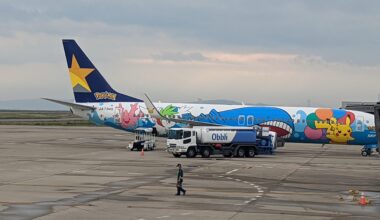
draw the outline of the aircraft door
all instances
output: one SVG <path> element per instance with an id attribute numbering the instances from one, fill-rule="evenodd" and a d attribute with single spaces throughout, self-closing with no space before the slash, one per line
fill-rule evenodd
<path id="1" fill-rule="evenodd" d="M 363 116 L 358 116 L 356 119 L 356 131 L 361 132 L 365 131 L 364 130 L 364 120 Z"/>

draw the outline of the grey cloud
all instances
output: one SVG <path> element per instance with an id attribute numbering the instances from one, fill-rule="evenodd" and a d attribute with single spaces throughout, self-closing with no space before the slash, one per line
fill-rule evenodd
<path id="1" fill-rule="evenodd" d="M 354 98 L 359 100 L 376 98 L 378 93 L 380 49 L 380 16 L 378 12 L 380 1 L 334 0 L 330 1 L 272 0 L 211 0 L 207 1 L 201 0 L 184 1 L 172 0 L 153 1 L 147 0 L 112 0 L 108 1 L 94 0 L 61 1 L 39 0 L 2 0 L 0 6 L 0 73 L 8 76 L 0 82 L 3 95 L 0 99 L 19 98 L 35 98 L 48 94 L 55 97 L 72 97 L 72 93 L 60 39 L 68 37 L 76 39 L 80 45 L 115 88 L 127 89 L 128 94 L 137 95 L 146 88 L 158 97 L 172 101 L 191 100 L 197 97 L 213 99 L 224 98 L 256 102 L 297 105 L 310 98 L 313 103 L 333 106 L 341 100 Z M 178 62 L 134 63 L 127 60 L 150 58 L 165 61 L 206 61 L 210 52 L 232 54 L 294 54 L 298 57 L 288 64 L 287 61 L 227 64 L 223 62 L 214 62 L 210 65 L 188 62 Z M 256 86 L 259 81 L 272 80 L 270 90 L 265 86 Z M 18 91 L 12 90 L 16 84 L 23 89 Z M 185 86 L 177 82 L 182 80 L 189 83 Z M 362 82 L 358 89 L 354 86 L 358 82 Z M 198 87 L 205 88 L 201 90 L 193 90 Z M 14 91 L 11 95 L 7 91 Z M 301 88 L 299 82 L 304 84 Z"/>
<path id="2" fill-rule="evenodd" d="M 153 56 L 151 57 L 156 60 L 165 61 L 205 61 L 209 59 L 202 54 L 198 52 L 187 53 L 181 52 L 163 52 L 165 53 L 151 55 Z"/>
<path id="3" fill-rule="evenodd" d="M 114 28 L 112 34 L 116 34 L 127 38 L 129 27 L 141 27 L 157 33 L 164 33 L 176 39 L 190 39 L 187 43 L 206 48 L 214 48 L 244 51 L 278 52 L 295 53 L 310 55 L 319 55 L 329 60 L 365 64 L 374 64 L 380 62 L 380 22 L 380 15 L 377 10 L 380 6 L 380 1 L 357 1 L 351 0 L 319 1 L 304 1 L 298 0 L 284 1 L 280 0 L 268 1 L 252 1 L 248 0 L 226 1 L 213 0 L 207 1 L 185 1 L 169 0 L 157 1 L 139 0 L 121 1 L 113 0 L 105 2 L 100 0 L 60 1 L 35 0 L 32 5 L 29 1 L 5 1 L 0 7 L 2 33 L 17 28 L 23 29 L 23 25 L 14 27 L 13 22 L 20 22 L 24 24 L 24 28 L 32 32 L 36 31 L 45 32 L 51 31 L 56 34 L 63 34 L 73 32 L 67 27 L 38 27 L 38 23 L 57 20 L 69 20 L 84 24 L 82 30 L 78 30 L 78 34 L 86 33 L 87 24 L 93 22 L 103 23 Z M 101 27 L 98 31 L 90 32 L 94 35 L 106 33 Z"/>

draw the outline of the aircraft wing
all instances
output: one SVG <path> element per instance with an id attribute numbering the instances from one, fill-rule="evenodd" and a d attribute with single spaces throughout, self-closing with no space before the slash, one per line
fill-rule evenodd
<path id="1" fill-rule="evenodd" d="M 147 94 L 143 94 L 145 95 L 145 98 L 143 99 L 146 105 L 148 112 L 153 118 L 157 118 L 163 120 L 165 120 L 177 123 L 186 124 L 193 126 L 220 126 L 222 125 L 218 124 L 204 122 L 189 120 L 182 119 L 176 118 L 170 118 L 163 115 L 162 115 L 154 105 L 150 98 L 149 98 Z"/>
<path id="2" fill-rule="evenodd" d="M 83 105 L 75 103 L 74 103 L 58 100 L 46 98 L 42 98 L 42 99 L 53 102 L 63 105 L 70 107 L 77 108 L 75 109 L 88 110 L 94 110 L 97 108 L 90 106 Z"/>

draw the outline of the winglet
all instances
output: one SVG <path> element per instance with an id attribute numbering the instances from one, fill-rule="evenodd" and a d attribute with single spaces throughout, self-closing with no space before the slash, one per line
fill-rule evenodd
<path id="1" fill-rule="evenodd" d="M 167 118 L 160 114 L 157 108 L 156 108 L 151 100 L 147 94 L 144 94 L 145 98 L 144 96 L 143 100 L 147 108 L 149 114 L 154 118 L 164 119 L 167 120 Z"/>

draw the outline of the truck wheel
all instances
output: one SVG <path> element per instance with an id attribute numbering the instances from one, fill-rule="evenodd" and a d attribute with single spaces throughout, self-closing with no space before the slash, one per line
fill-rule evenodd
<path id="1" fill-rule="evenodd" d="M 362 152 L 361 150 L 361 155 L 365 157 L 369 155 L 367 153 L 364 149 Z"/>
<path id="2" fill-rule="evenodd" d="M 376 152 L 380 153 L 379 152 L 379 148 L 376 148 Z"/>
<path id="3" fill-rule="evenodd" d="M 173 156 L 177 158 L 181 157 L 181 154 L 177 154 L 173 153 Z"/>
<path id="4" fill-rule="evenodd" d="M 237 152 L 237 157 L 244 157 L 245 155 L 245 151 L 243 147 L 240 147 Z"/>
<path id="5" fill-rule="evenodd" d="M 255 157 L 256 154 L 254 149 L 253 148 L 249 148 L 246 153 L 246 156 L 249 157 Z"/>
<path id="6" fill-rule="evenodd" d="M 202 157 L 205 158 L 209 158 L 211 154 L 210 149 L 206 147 L 206 148 L 203 149 L 202 153 Z"/>
<path id="7" fill-rule="evenodd" d="M 196 156 L 196 152 L 194 148 L 192 147 L 191 147 L 187 150 L 186 157 L 188 158 L 192 158 Z"/>

